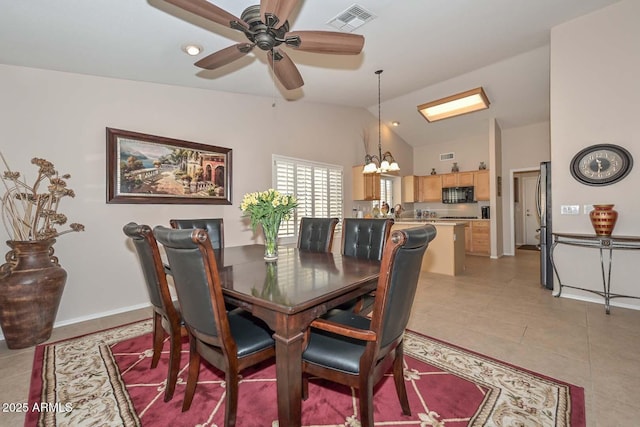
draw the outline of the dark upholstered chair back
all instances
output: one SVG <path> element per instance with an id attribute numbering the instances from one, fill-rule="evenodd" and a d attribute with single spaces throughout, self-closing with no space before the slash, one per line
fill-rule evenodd
<path id="1" fill-rule="evenodd" d="M 372 260 L 381 260 L 386 241 L 390 233 L 393 223 L 393 219 L 366 219 L 346 218 L 343 220 L 342 233 L 342 253 L 343 255 Z"/>
<path id="2" fill-rule="evenodd" d="M 160 309 L 164 312 L 173 308 L 164 269 L 158 271 L 158 266 L 163 266 L 156 240 L 153 235 L 151 228 L 146 225 L 139 225 L 131 221 L 122 228 L 126 236 L 130 237 L 139 259 L 142 269 L 149 298 L 152 305 L 156 308 Z M 165 288 L 169 299 L 165 302 L 162 296 L 163 288 Z"/>
<path id="3" fill-rule="evenodd" d="M 209 233 L 204 229 L 174 229 L 158 226 L 153 231 L 156 238 L 164 247 L 176 285 L 177 292 L 185 323 L 189 333 L 190 353 L 187 383 L 182 408 L 183 412 L 189 410 L 195 393 L 201 358 L 225 373 L 226 391 L 225 417 L 224 426 L 229 427 L 235 426 L 237 413 L 240 371 L 275 356 L 275 348 L 271 330 L 261 321 L 239 307 L 227 313 L 225 306 L 215 253 L 211 243 Z"/>
<path id="4" fill-rule="evenodd" d="M 223 218 L 206 218 L 204 219 L 171 219 L 170 222 L 171 227 L 175 229 L 203 229 L 207 231 L 209 235 L 212 247 L 216 250 L 219 249 L 224 248 L 224 235 Z"/>
<path id="5" fill-rule="evenodd" d="M 433 225 L 394 231 L 390 238 L 395 247 L 385 252 L 382 262 L 382 269 L 376 294 L 376 298 L 372 314 L 372 329 L 381 332 L 380 339 L 380 347 L 384 348 L 402 336 L 407 325 L 415 295 L 424 254 L 430 241 L 436 236 L 436 229 Z M 391 269 L 387 275 L 385 269 Z M 400 242 L 399 246 L 395 246 L 396 242 Z"/>
<path id="6" fill-rule="evenodd" d="M 298 248 L 304 250 L 314 252 L 331 252 L 333 239 L 335 228 L 339 220 L 338 218 L 317 218 L 303 217 L 300 222 L 300 226 L 298 240 Z"/>
<path id="7" fill-rule="evenodd" d="M 150 227 L 146 225 L 139 225 L 131 221 L 123 227 L 123 231 L 131 240 L 136 251 L 142 268 L 146 286 L 153 309 L 153 353 L 151 363 L 151 368 L 155 368 L 158 364 L 162 352 L 166 331 L 169 336 L 170 345 L 168 373 L 164 401 L 170 400 L 173 396 L 180 366 L 181 352 L 181 337 L 187 333 L 183 325 L 180 311 L 176 303 L 172 299 L 168 284 L 164 265 L 160 255 L 157 243 Z"/>
<path id="8" fill-rule="evenodd" d="M 419 227 L 394 231 L 385 246 L 371 318 L 350 311 L 332 310 L 327 317 L 314 320 L 311 324 L 306 347 L 303 353 L 303 396 L 308 396 L 308 378 L 319 377 L 359 389 L 359 410 L 362 427 L 374 427 L 373 388 L 385 375 L 391 364 L 397 393 L 404 415 L 411 415 L 403 374 L 403 337 L 415 295 L 423 258 L 429 242 L 436 236 L 436 229 L 432 224 Z"/>
<path id="9" fill-rule="evenodd" d="M 224 315 L 226 320 L 226 313 L 215 260 L 208 233 L 202 229 L 192 229 L 179 230 L 156 226 L 153 231 L 157 241 L 163 245 L 170 265 L 185 324 L 192 329 L 208 336 L 217 337 L 219 333 L 217 322 Z M 211 249 L 207 253 L 206 246 Z"/>

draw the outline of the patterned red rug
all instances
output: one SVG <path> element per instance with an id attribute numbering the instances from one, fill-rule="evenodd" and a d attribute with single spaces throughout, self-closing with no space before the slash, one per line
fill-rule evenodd
<path id="1" fill-rule="evenodd" d="M 55 343 L 38 346 L 32 373 L 29 408 L 24 426 L 223 426 L 225 384 L 217 370 L 203 362 L 194 400 L 189 412 L 181 413 L 188 358 L 188 342 L 183 344 L 182 365 L 174 398 L 166 404 L 163 400 L 168 354 L 163 355 L 157 369 L 150 369 L 151 351 L 151 324 L 149 320 Z M 403 417 L 391 377 L 383 379 L 375 391 L 375 425 L 394 426 L 442 427 L 475 426 L 585 426 L 583 389 L 408 331 L 405 338 L 405 376 L 412 414 Z M 309 399 L 303 402 L 303 425 L 317 427 L 360 426 L 358 418 L 357 391 L 328 382 L 311 380 L 309 388 Z M 275 368 L 273 363 L 267 363 L 244 372 L 240 387 L 237 427 L 277 427 Z"/>

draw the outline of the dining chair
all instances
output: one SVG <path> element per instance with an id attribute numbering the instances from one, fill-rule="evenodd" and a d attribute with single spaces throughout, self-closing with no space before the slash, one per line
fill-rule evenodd
<path id="1" fill-rule="evenodd" d="M 272 331 L 261 321 L 242 309 L 237 309 L 226 312 L 215 254 L 208 232 L 204 229 L 186 230 L 178 230 L 156 225 L 153 231 L 156 238 L 164 247 L 175 281 L 176 290 L 184 321 L 189 334 L 190 346 L 190 357 L 187 384 L 182 410 L 187 411 L 191 405 L 197 384 L 201 357 L 225 373 L 227 397 L 225 409 L 225 427 L 235 426 L 238 401 L 239 371 L 271 358 L 275 355 L 274 341 L 272 337 Z"/>
<path id="2" fill-rule="evenodd" d="M 385 246 L 391 232 L 395 220 L 388 218 L 363 219 L 359 218 L 346 218 L 343 220 L 342 235 L 342 248 L 341 252 L 343 256 L 349 256 L 364 259 L 380 261 L 382 257 Z M 348 302 L 338 307 L 338 309 L 348 309 L 365 314 L 371 311 L 375 295 L 375 291 L 359 298 Z"/>
<path id="3" fill-rule="evenodd" d="M 314 320 L 305 335 L 307 345 L 302 354 L 302 377 L 303 398 L 307 399 L 309 376 L 321 378 L 359 389 L 359 410 L 362 427 L 372 427 L 374 423 L 373 388 L 389 369 L 391 363 L 395 386 L 403 414 L 411 415 L 403 374 L 403 337 L 415 295 L 423 257 L 429 243 L 436 235 L 436 228 L 431 224 L 413 228 L 394 231 L 384 250 L 371 318 L 349 311 L 333 311 L 331 317 Z"/>
<path id="4" fill-rule="evenodd" d="M 171 219 L 169 222 L 171 227 L 175 229 L 204 229 L 209 233 L 211 244 L 214 249 L 219 249 L 224 248 L 224 235 L 223 218 L 204 218 L 200 219 Z"/>
<path id="5" fill-rule="evenodd" d="M 300 226 L 299 230 L 297 247 L 302 250 L 314 252 L 331 252 L 335 228 L 339 220 L 338 218 L 319 218 L 303 217 L 300 221 Z"/>
<path id="6" fill-rule="evenodd" d="M 197 218 L 193 219 L 171 219 L 169 222 L 171 227 L 175 229 L 203 229 L 207 231 L 210 237 L 211 244 L 214 250 L 218 250 L 224 248 L 224 229 L 223 218 Z M 226 303 L 225 306 L 228 311 L 238 307 L 230 303 Z M 170 267 L 167 265 L 167 272 L 170 273 Z"/>
<path id="7" fill-rule="evenodd" d="M 180 366 L 182 337 L 187 337 L 187 331 L 184 327 L 178 303 L 172 299 L 163 263 L 159 251 L 158 246 L 151 229 L 148 225 L 140 225 L 134 222 L 130 222 L 123 227 L 124 234 L 130 238 L 137 253 L 142 269 L 149 298 L 153 308 L 153 350 L 151 368 L 157 367 L 162 350 L 165 330 L 169 337 L 170 347 L 169 363 L 164 401 L 168 401 L 173 397 L 178 373 Z"/>

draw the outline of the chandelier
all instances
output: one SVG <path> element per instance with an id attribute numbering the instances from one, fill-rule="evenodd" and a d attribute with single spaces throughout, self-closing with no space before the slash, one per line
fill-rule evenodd
<path id="1" fill-rule="evenodd" d="M 395 172 L 401 169 L 389 151 L 382 153 L 381 142 L 381 99 L 380 80 L 380 76 L 383 70 L 378 70 L 374 72 L 378 77 L 378 155 L 365 154 L 365 165 L 363 169 L 363 174 L 374 173 L 378 173 Z"/>

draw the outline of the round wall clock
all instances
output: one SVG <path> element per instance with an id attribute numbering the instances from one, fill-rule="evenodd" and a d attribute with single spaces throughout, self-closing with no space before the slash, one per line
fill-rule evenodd
<path id="1" fill-rule="evenodd" d="M 570 170 L 573 177 L 580 182 L 587 185 L 598 186 L 609 185 L 619 181 L 628 175 L 632 168 L 633 164 L 633 159 L 630 153 L 625 149 L 619 146 L 611 144 L 597 144 L 586 148 L 578 152 L 573 158 L 570 165 Z"/>

